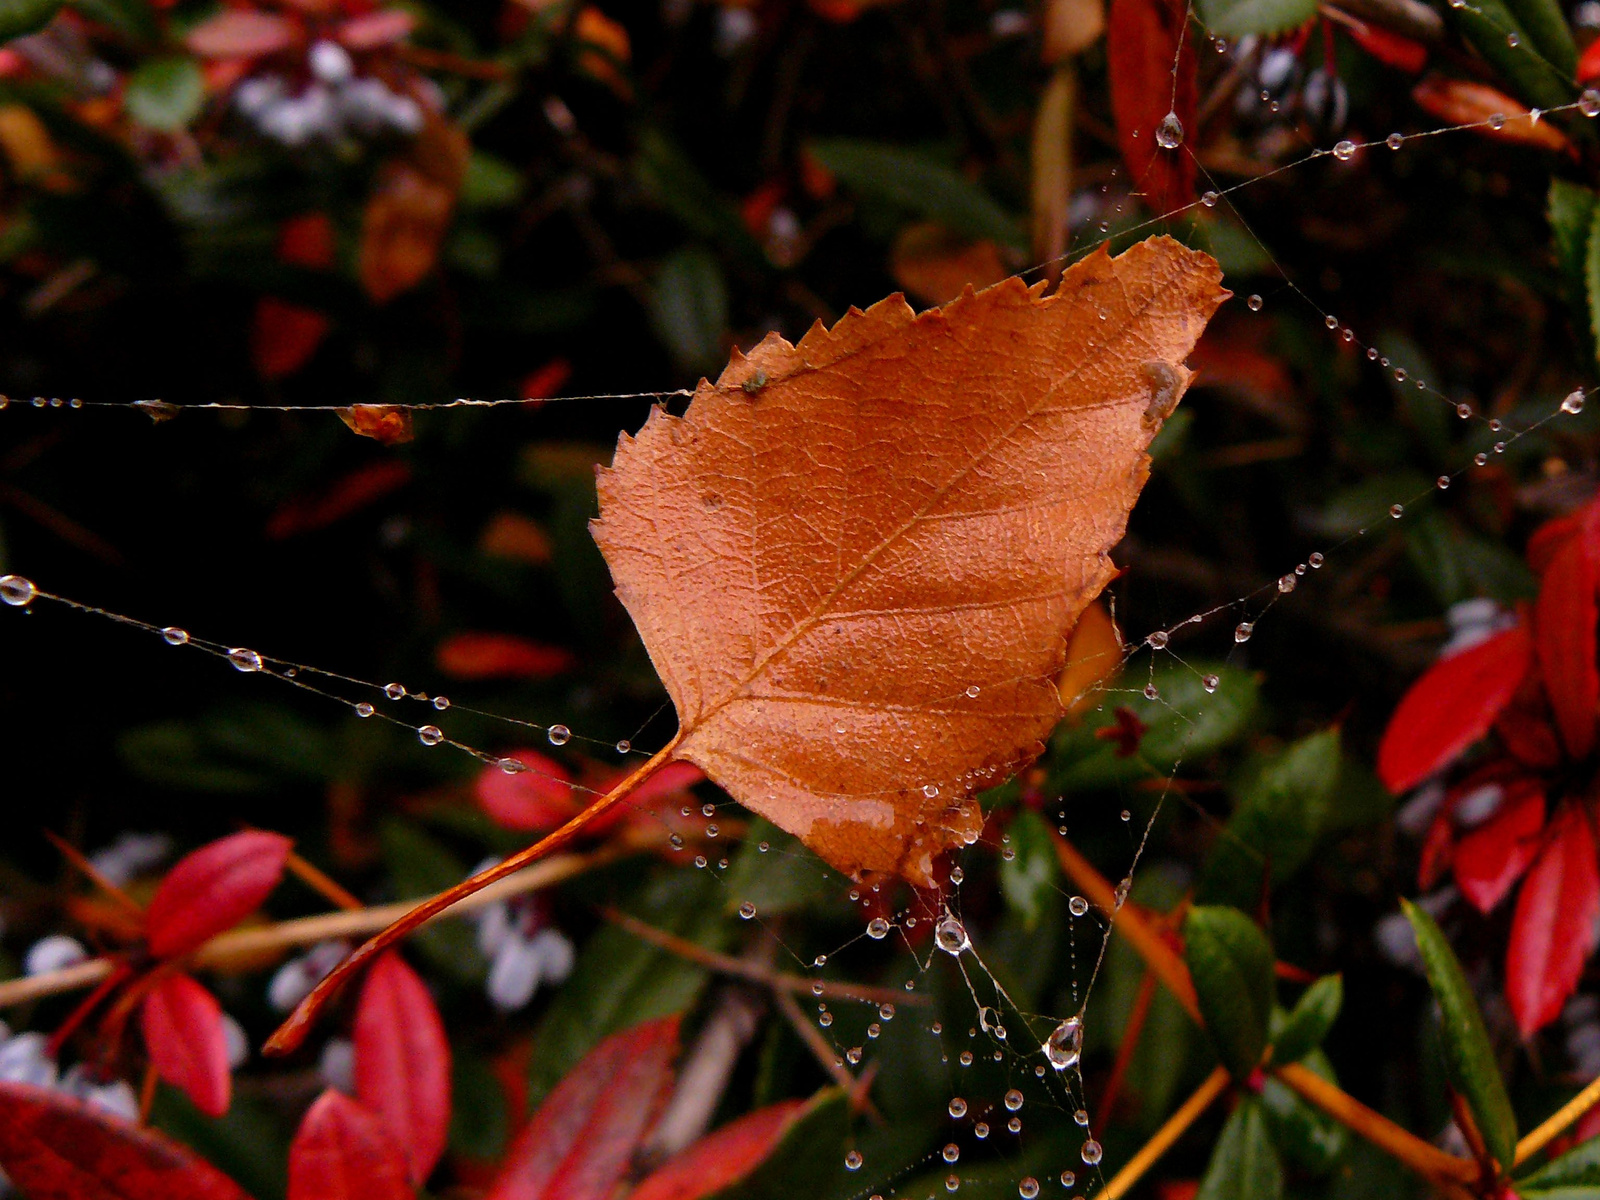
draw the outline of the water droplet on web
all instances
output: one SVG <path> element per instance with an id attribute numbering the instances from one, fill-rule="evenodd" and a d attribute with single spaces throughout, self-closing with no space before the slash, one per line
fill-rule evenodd
<path id="1" fill-rule="evenodd" d="M 1007 1123 L 1007 1129 L 1014 1134 L 1020 1133 L 1022 1128 L 1022 1121 L 1020 1117 L 1012 1116 Z"/>
<path id="2" fill-rule="evenodd" d="M 1585 401 L 1585 395 L 1582 389 L 1575 389 L 1564 398 L 1561 404 L 1561 411 L 1570 414 L 1580 413 L 1583 409 Z"/>
<path id="3" fill-rule="evenodd" d="M 966 1101 L 963 1098 L 957 1097 L 950 1100 L 948 1107 L 948 1111 L 951 1117 L 957 1119 L 961 1119 L 966 1115 L 968 1108 Z"/>
<path id="4" fill-rule="evenodd" d="M 161 636 L 166 643 L 173 646 L 181 646 L 189 643 L 190 637 L 186 630 L 176 627 L 167 627 L 161 630 Z"/>
<path id="5" fill-rule="evenodd" d="M 951 914 L 946 913 L 937 924 L 935 931 L 935 940 L 938 947 L 947 953 L 958 956 L 970 948 L 970 940 L 962 923 Z"/>
<path id="6" fill-rule="evenodd" d="M 1253 633 L 1253 623 L 1249 622 L 1240 622 L 1236 627 L 1234 631 L 1234 639 L 1236 643 L 1244 643 L 1250 640 Z"/>
<path id="7" fill-rule="evenodd" d="M 1335 158 L 1342 162 L 1351 160 L 1355 155 L 1357 147 L 1353 141 L 1346 139 L 1335 144 L 1332 151 Z"/>
<path id="8" fill-rule="evenodd" d="M 1258 294 L 1251 294 L 1246 301 L 1247 306 L 1250 311 L 1257 312 L 1261 310 L 1263 306 L 1263 298 Z"/>
<path id="9" fill-rule="evenodd" d="M 1130 875 L 1119 881 L 1114 890 L 1115 905 L 1119 910 L 1125 902 L 1131 890 L 1133 881 Z"/>
<path id="10" fill-rule="evenodd" d="M 825 1028 L 830 1026 L 833 1022 L 833 1017 L 830 1012 L 824 1011 L 819 1015 L 818 1021 L 819 1025 Z"/>
<path id="11" fill-rule="evenodd" d="M 1488 428 L 1493 432 L 1499 432 L 1503 427 L 1503 422 L 1498 418 L 1491 418 L 1488 422 Z"/>
<path id="12" fill-rule="evenodd" d="M 977 685 L 970 685 L 965 690 L 966 697 L 974 699 L 980 695 L 980 687 Z"/>
<path id="13" fill-rule="evenodd" d="M 228 661 L 238 670 L 244 672 L 260 672 L 263 668 L 263 660 L 257 652 L 244 648 L 232 648 L 227 653 Z"/>
<path id="14" fill-rule="evenodd" d="M 676 833 L 669 835 L 669 843 L 674 850 L 681 850 L 684 845 L 684 840 L 682 836 Z"/>
<path id="15" fill-rule="evenodd" d="M 847 1169 L 851 1171 L 859 1170 L 863 1164 L 863 1157 L 858 1151 L 852 1150 L 845 1155 L 844 1164 Z"/>
<path id="16" fill-rule="evenodd" d="M 419 740 L 426 746 L 436 746 L 444 740 L 444 734 L 437 726 L 429 725 L 423 725 L 417 731 Z"/>
<path id="17" fill-rule="evenodd" d="M 1365 354 L 1369 361 L 1376 361 L 1378 357 L 1378 352 L 1376 348 L 1369 348 Z"/>
<path id="18" fill-rule="evenodd" d="M 363 701 L 357 703 L 354 707 L 355 714 L 361 718 L 369 718 L 374 714 L 375 710 L 372 704 Z"/>
<path id="19" fill-rule="evenodd" d="M 1450 476 L 1446 475 L 1440 475 L 1436 481 L 1436 486 L 1441 490 L 1446 490 L 1450 485 Z"/>
<path id="20" fill-rule="evenodd" d="M 1600 91 L 1590 88 L 1583 91 L 1580 95 L 1578 102 L 1579 111 L 1586 117 L 1593 118 L 1600 114 Z"/>
<path id="21" fill-rule="evenodd" d="M 1511 32 L 1506 35 L 1506 42 L 1509 47 L 1516 48 L 1520 46 L 1521 42 L 1520 35 L 1515 32 Z M 1489 119 L 1494 128 L 1499 128 L 1499 125 L 1494 125 L 1495 118 L 1498 117 L 1500 124 L 1504 124 L 1504 117 L 1499 114 L 1496 114 Z"/>
<path id="22" fill-rule="evenodd" d="M 1076 1182 L 1076 1177 L 1074 1172 L 1070 1170 L 1066 1170 L 1061 1173 L 1060 1178 L 1061 1185 L 1065 1188 L 1070 1188 L 1074 1186 Z"/>
<path id="23" fill-rule="evenodd" d="M 924 796 L 931 799 L 937 797 L 939 793 L 938 785 L 930 783 L 923 786 L 922 791 Z"/>
<path id="24" fill-rule="evenodd" d="M 707 865 L 707 858 L 703 855 L 696 855 L 693 861 L 694 865 L 697 869 L 704 869 Z"/>
<path id="25" fill-rule="evenodd" d="M 1220 680 L 1218 676 L 1214 674 L 1207 674 L 1202 677 L 1202 687 L 1208 693 L 1214 693 L 1220 684 Z"/>
<path id="26" fill-rule="evenodd" d="M 1083 1034 L 1083 1024 L 1081 1018 L 1074 1016 L 1062 1021 L 1051 1033 L 1044 1043 L 1043 1052 L 1051 1067 L 1058 1071 L 1064 1071 L 1077 1065 L 1080 1060 Z"/>
<path id="27" fill-rule="evenodd" d="M 704 830 L 706 838 L 716 838 L 720 832 L 720 827 L 714 823 L 706 825 Z"/>
<path id="28" fill-rule="evenodd" d="M 1469 403 L 1462 402 L 1457 404 L 1456 409 L 1457 416 L 1462 419 L 1469 419 L 1472 415 L 1472 409 Z"/>
<path id="29" fill-rule="evenodd" d="M 1308 556 L 1308 564 L 1313 569 L 1320 569 L 1325 560 L 1323 554 L 1319 552 L 1314 552 Z"/>
<path id="30" fill-rule="evenodd" d="M 747 920 L 753 919 L 756 915 L 756 906 L 751 901 L 744 901 L 739 905 L 738 912 L 741 918 Z"/>
<path id="31" fill-rule="evenodd" d="M 881 940 L 886 937 L 890 930 L 889 922 L 882 917 L 875 917 L 866 925 L 866 935 L 874 940 Z"/>
<path id="32" fill-rule="evenodd" d="M 943 1148 L 942 1155 L 943 1159 L 948 1163 L 954 1163 L 958 1161 L 960 1156 L 959 1146 L 954 1143 L 949 1143 Z"/>
<path id="33" fill-rule="evenodd" d="M 1394 377 L 1397 382 L 1404 382 L 1408 377 L 1408 373 L 1405 368 L 1396 368 L 1394 372 Z"/>
<path id="34" fill-rule="evenodd" d="M 1023 1106 L 1024 1098 L 1022 1091 L 1012 1088 L 1005 1093 L 1003 1100 L 1008 1111 L 1016 1112 Z"/>
<path id="35" fill-rule="evenodd" d="M 1037 1180 L 1029 1175 L 1018 1182 L 1018 1193 L 1022 1200 L 1034 1200 L 1039 1195 L 1040 1186 Z"/>
<path id="36" fill-rule="evenodd" d="M 701 805 L 700 813 L 704 817 L 709 818 L 715 815 L 715 806 L 709 803 Z"/>
<path id="37" fill-rule="evenodd" d="M 1003 847 L 1001 856 L 1004 861 L 1014 861 L 1016 857 L 1016 852 L 1013 847 L 1007 846 Z"/>
<path id="38" fill-rule="evenodd" d="M 1394 132 L 1386 137 L 1385 142 L 1386 146 L 1392 150 L 1397 150 L 1401 148 L 1405 139 L 1399 132 Z"/>
<path id="39" fill-rule="evenodd" d="M 1087 1127 L 1089 1123 L 1089 1114 L 1085 1109 L 1079 1108 L 1074 1112 L 1073 1117 L 1075 1123 L 1081 1127 Z"/>
<path id="40" fill-rule="evenodd" d="M 563 724 L 556 724 L 549 727 L 547 731 L 547 738 L 551 745 L 562 746 L 571 740 L 571 730 Z"/>
<path id="41" fill-rule="evenodd" d="M 1159 697 L 1159 689 L 1153 684 L 1147 684 L 1143 690 L 1143 694 L 1147 700 L 1157 700 Z"/>
<path id="42" fill-rule="evenodd" d="M 385 696 L 392 700 L 400 700 L 406 696 L 406 688 L 401 684 L 397 682 L 393 682 L 386 685 L 383 689 Z"/>
<path id="43" fill-rule="evenodd" d="M 852 1065 L 859 1064 L 862 1058 L 863 1052 L 861 1047 L 852 1047 L 847 1051 L 845 1056 L 847 1061 Z"/>
<path id="44" fill-rule="evenodd" d="M 963 1051 L 960 1055 L 958 1060 L 961 1066 L 965 1067 L 973 1064 L 974 1057 L 971 1051 Z"/>
<path id="45" fill-rule="evenodd" d="M 989 1125 L 985 1122 L 980 1121 L 975 1124 L 973 1131 L 976 1138 L 980 1140 L 986 1139 L 991 1131 Z"/>
<path id="46" fill-rule="evenodd" d="M 1169 150 L 1175 149 L 1182 144 L 1184 137 L 1184 128 L 1176 113 L 1169 111 L 1167 115 L 1162 118 L 1155 131 L 1155 140 L 1161 148 Z"/>
<path id="47" fill-rule="evenodd" d="M 951 1174 L 945 1179 L 945 1186 L 948 1191 L 953 1192 L 959 1190 L 961 1180 L 957 1175 Z"/>
<path id="48" fill-rule="evenodd" d="M 1089 904 L 1086 898 L 1080 895 L 1074 895 L 1069 900 L 1068 904 L 1069 910 L 1074 917 L 1081 917 L 1087 914 L 1089 908 Z"/>
<path id="49" fill-rule="evenodd" d="M 1147 637 L 1146 642 L 1152 649 L 1160 650 L 1166 648 L 1169 643 L 1169 636 L 1167 632 L 1158 630 L 1152 633 Z"/>
<path id="50" fill-rule="evenodd" d="M 1494 454 L 1501 454 L 1505 451 L 1507 443 L 1503 441 L 1498 441 L 1492 447 Z"/>
<path id="51" fill-rule="evenodd" d="M 1400 519 L 1404 513 L 1404 505 L 1396 503 L 1389 508 L 1389 515 L 1394 519 Z"/>
<path id="52" fill-rule="evenodd" d="M 879 1015 L 882 1020 L 886 1022 L 891 1021 L 896 1014 L 896 1007 L 891 1003 L 884 1003 L 879 1006 Z"/>
<path id="53" fill-rule="evenodd" d="M 1132 816 L 1130 809 L 1123 809 L 1120 814 L 1120 819 L 1125 823 L 1130 821 Z"/>
<path id="54" fill-rule="evenodd" d="M 819 968 L 825 966 L 828 960 L 826 955 L 819 954 L 814 958 L 813 965 L 814 966 Z"/>
<path id="55" fill-rule="evenodd" d="M 1280 593 L 1286 594 L 1294 591 L 1297 584 L 1297 578 L 1292 572 L 1281 577 L 1278 581 L 1277 588 Z"/>
<path id="56" fill-rule="evenodd" d="M 1488 458 L 1488 454 L 1480 452 L 1475 455 L 1473 460 L 1475 464 L 1480 467 L 1486 465 Z"/>
<path id="57" fill-rule="evenodd" d="M 1100 1143 L 1093 1139 L 1089 1139 L 1083 1145 L 1080 1152 L 1081 1157 L 1084 1163 L 1090 1165 L 1097 1165 L 1101 1160 L 1103 1153 Z"/>
<path id="58" fill-rule="evenodd" d="M 952 884 L 959 885 L 964 882 L 964 870 L 958 866 L 952 867 L 949 873 L 949 878 Z"/>
<path id="59" fill-rule="evenodd" d="M 1209 208 L 1213 207 L 1217 204 L 1219 197 L 1215 191 L 1207 191 L 1201 196 L 1201 201 L 1204 206 Z"/>
<path id="60" fill-rule="evenodd" d="M 437 695 L 432 699 L 432 704 L 435 709 L 441 711 L 448 709 L 450 705 L 450 701 L 445 697 L 441 695 Z"/>

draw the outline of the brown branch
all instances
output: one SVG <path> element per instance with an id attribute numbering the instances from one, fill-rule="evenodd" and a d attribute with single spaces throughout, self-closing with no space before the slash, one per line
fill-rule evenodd
<path id="1" fill-rule="evenodd" d="M 633 935 L 716 972 L 741 978 L 776 990 L 881 1004 L 886 1003 L 924 1006 L 931 1003 L 931 997 L 890 988 L 859 984 L 811 980 L 801 976 L 778 972 L 763 964 L 713 951 L 687 939 L 653 926 L 615 908 L 603 905 L 599 910 L 604 917 Z"/>
<path id="2" fill-rule="evenodd" d="M 1134 1187 L 1142 1176 L 1230 1085 L 1231 1077 L 1225 1068 L 1218 1067 L 1108 1183 L 1099 1195 L 1106 1200 L 1117 1200 Z"/>
<path id="3" fill-rule="evenodd" d="M 297 853 L 291 851 L 286 860 L 286 868 L 309 887 L 338 908 L 348 911 L 361 911 L 365 907 L 359 899 L 320 869 Z"/>
<path id="4" fill-rule="evenodd" d="M 1155 996 L 1157 981 L 1155 973 L 1147 968 L 1143 974 L 1138 992 L 1128 1016 L 1110 1075 L 1103 1090 L 1101 1100 L 1097 1110 L 1105 1120 L 1112 1117 L 1134 1054 L 1137 1048 Z"/>
<path id="5" fill-rule="evenodd" d="M 837 1051 L 811 1022 L 791 993 L 785 990 L 776 990 L 774 994 L 775 1003 L 819 1064 L 852 1099 L 852 1106 L 869 1113 L 876 1122 L 881 1123 L 882 1117 L 862 1088 L 863 1080 L 859 1080 L 838 1060 Z"/>
<path id="6" fill-rule="evenodd" d="M 1524 1137 L 1517 1143 L 1513 1165 L 1520 1165 L 1537 1153 L 1581 1118 L 1600 1101 L 1600 1077 L 1592 1081 L 1571 1100 Z"/>

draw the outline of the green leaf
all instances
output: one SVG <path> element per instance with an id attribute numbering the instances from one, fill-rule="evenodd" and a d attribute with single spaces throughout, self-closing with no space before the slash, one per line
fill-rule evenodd
<path id="1" fill-rule="evenodd" d="M 486 1162 L 496 1160 L 504 1152 L 510 1131 L 510 1121 L 504 1091 L 489 1062 L 477 1054 L 458 1046 L 453 1049 L 449 1143 L 451 1152 Z"/>
<path id="2" fill-rule="evenodd" d="M 1020 915 L 1026 928 L 1032 930 L 1037 927 L 1047 896 L 1054 893 L 1059 875 L 1059 866 L 1049 828 L 1038 813 L 1024 809 L 1007 829 L 1012 857 L 1001 859 L 1000 878 L 1002 892 L 1009 906 Z"/>
<path id="3" fill-rule="evenodd" d="M 936 221 L 955 231 L 1021 250 L 1027 249 L 1027 241 L 1017 220 L 977 185 L 949 167 L 913 151 L 884 143 L 851 139 L 830 139 L 809 143 L 808 151 L 846 186 L 862 194 Z"/>
<path id="4" fill-rule="evenodd" d="M 1548 216 L 1557 263 L 1566 278 L 1581 283 L 1584 277 L 1590 231 L 1594 221 L 1597 195 L 1591 188 L 1557 178 L 1552 180 L 1548 196 Z"/>
<path id="5" fill-rule="evenodd" d="M 514 203 L 519 197 L 523 188 L 522 176 L 514 166 L 502 159 L 482 151 L 474 150 L 469 158 L 460 193 L 459 201 L 462 207 L 470 209 L 484 209 L 505 207 Z"/>
<path id="6" fill-rule="evenodd" d="M 1191 909 L 1184 922 L 1185 955 L 1194 983 L 1204 1023 L 1223 1063 L 1236 1080 L 1245 1080 L 1259 1064 L 1267 1043 L 1274 984 L 1274 958 L 1270 942 L 1252 920 L 1236 909 L 1219 906 L 1197 906 Z"/>
<path id="7" fill-rule="evenodd" d="M 151 1125 L 191 1148 L 238 1183 L 254 1200 L 281 1200 L 287 1189 L 286 1165 L 290 1140 L 289 1131 L 282 1126 L 279 1112 L 272 1104 L 242 1088 L 235 1091 L 227 1113 L 215 1118 L 202 1114 L 180 1090 L 164 1085 L 157 1088 L 151 1112 Z"/>
<path id="8" fill-rule="evenodd" d="M 1584 278 L 1590 318 L 1590 330 L 1597 354 L 1600 354 L 1600 206 L 1597 206 L 1591 218 L 1584 262 Z"/>
<path id="9" fill-rule="evenodd" d="M 1198 8 L 1203 24 L 1216 34 L 1232 37 L 1255 35 L 1273 35 L 1302 25 L 1317 14 L 1317 0 L 1200 0 Z"/>
<path id="10" fill-rule="evenodd" d="M 1273 1062 L 1282 1064 L 1299 1061 L 1321 1044 L 1339 1014 L 1343 997 L 1342 975 L 1332 974 L 1321 977 L 1307 989 L 1273 1035 Z"/>
<path id="11" fill-rule="evenodd" d="M 51 21 L 64 5 L 62 0 L 0 0 L 0 41 L 6 41 L 38 31 Z"/>
<path id="12" fill-rule="evenodd" d="M 435 894 L 459 883 L 468 874 L 465 866 L 443 844 L 406 821 L 391 818 L 380 826 L 379 839 L 396 894 L 403 899 L 418 899 Z M 477 948 L 473 929 L 461 920 L 442 920 L 428 924 L 413 935 L 412 942 L 431 964 L 461 983 L 476 984 L 484 979 L 487 965 Z"/>
<path id="13" fill-rule="evenodd" d="M 175 131 L 188 125 L 201 112 L 205 97 L 204 79 L 198 63 L 187 57 L 168 57 L 147 60 L 139 65 L 129 78 L 125 98 L 125 107 L 133 119 L 150 128 L 165 131 Z"/>
<path id="14" fill-rule="evenodd" d="M 1406 532 L 1407 553 L 1421 578 L 1426 581 L 1443 606 L 1485 595 L 1510 603 L 1531 598 L 1537 591 L 1537 580 L 1521 559 L 1509 551 L 1501 542 L 1465 531 L 1454 517 L 1433 507 L 1417 513 Z"/>
<path id="15" fill-rule="evenodd" d="M 770 266 L 763 248 L 750 233 L 737 210 L 715 190 L 681 149 L 657 129 L 645 128 L 639 135 L 637 155 L 633 163 L 634 178 L 643 192 L 695 234 L 720 246 L 734 255 L 747 266 L 765 268 Z"/>
<path id="16" fill-rule="evenodd" d="M 1490 1152 L 1500 1164 L 1511 1164 L 1517 1135 L 1516 1121 L 1479 1009 L 1456 957 L 1432 916 L 1403 899 L 1402 907 L 1415 932 L 1418 948 L 1433 992 L 1441 1011 L 1441 1033 L 1447 1075 L 1452 1086 L 1466 1101 Z"/>
<path id="17" fill-rule="evenodd" d="M 1570 78 L 1576 73 L 1577 51 L 1571 29 L 1561 8 L 1554 0 L 1506 0 L 1514 19 L 1530 34 L 1532 41 L 1531 49 L 1535 50 L 1565 78 Z"/>
<path id="18" fill-rule="evenodd" d="M 1526 1200 L 1595 1200 L 1600 1197 L 1600 1137 L 1592 1138 L 1515 1182 L 1515 1192 Z"/>
<path id="19" fill-rule="evenodd" d="M 1575 93 L 1571 63 L 1564 69 L 1552 63 L 1541 53 L 1529 29 L 1524 27 L 1504 0 L 1475 0 L 1471 4 L 1449 9 L 1448 16 L 1466 39 L 1497 72 L 1501 82 L 1519 98 L 1534 106 L 1550 108 L 1569 102 Z"/>
<path id="20" fill-rule="evenodd" d="M 1326 1175 L 1346 1152 L 1350 1143 L 1348 1132 L 1342 1124 L 1307 1103 L 1278 1079 L 1269 1075 L 1264 1082 L 1261 1101 L 1273 1141 L 1284 1154 L 1305 1171 L 1317 1175 Z M 1338 1083 L 1331 1065 L 1319 1049 L 1305 1056 L 1303 1066 L 1330 1083 Z"/>
<path id="21" fill-rule="evenodd" d="M 1224 1126 L 1194 1200 L 1278 1200 L 1283 1194 L 1283 1169 L 1278 1153 L 1268 1134 L 1261 1101 L 1252 1096 L 1246 1096 L 1238 1104 Z"/>
<path id="22" fill-rule="evenodd" d="M 841 901 L 849 887 L 849 880 L 831 868 L 795 838 L 760 817 L 751 824 L 726 877 L 724 910 L 731 915 L 745 901 L 752 902 L 763 919 L 808 909 L 813 911 L 833 909 L 833 916 L 842 916 Z"/>
<path id="23" fill-rule="evenodd" d="M 1241 801 L 1218 838 L 1203 871 L 1197 894 L 1200 902 L 1251 906 L 1259 897 L 1269 868 L 1271 885 L 1279 884 L 1304 866 L 1323 831 L 1340 776 L 1341 748 L 1338 729 L 1330 729 L 1295 742 L 1238 789 Z"/>
<path id="24" fill-rule="evenodd" d="M 667 258 L 657 275 L 651 293 L 650 316 L 654 330 L 681 367 L 708 373 L 715 371 L 725 358 L 724 335 L 728 322 L 728 295 L 721 268 L 714 255 L 699 247 L 685 247 Z"/>

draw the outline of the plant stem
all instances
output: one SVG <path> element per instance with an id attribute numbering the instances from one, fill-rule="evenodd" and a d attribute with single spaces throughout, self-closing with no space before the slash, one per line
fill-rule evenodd
<path id="1" fill-rule="evenodd" d="M 1097 1110 L 1103 1119 L 1110 1119 L 1114 1114 L 1124 1080 L 1139 1042 L 1155 996 L 1157 981 L 1154 971 L 1147 967 L 1141 979 L 1140 986 L 1128 1016 L 1110 1075 L 1105 1085 Z"/>
<path id="2" fill-rule="evenodd" d="M 1520 1165 L 1541 1150 L 1580 1119 L 1600 1101 L 1600 1078 L 1596 1078 L 1559 1110 L 1520 1140 L 1516 1147 L 1513 1165 Z"/>
<path id="3" fill-rule="evenodd" d="M 304 1041 L 317 1017 L 358 970 L 404 937 L 468 897 L 569 845 L 594 819 L 613 808 L 670 761 L 684 735 L 681 729 L 670 742 L 612 789 L 537 843 L 419 904 L 353 952 L 312 990 L 263 1046 L 263 1054 L 280 1055 L 292 1052 Z"/>
<path id="4" fill-rule="evenodd" d="M 361 911 L 365 907 L 360 900 L 320 869 L 297 853 L 291 851 L 286 860 L 287 869 L 314 891 L 338 908 L 348 911 Z"/>
<path id="5" fill-rule="evenodd" d="M 1179 1107 L 1134 1156 L 1106 1185 L 1100 1194 L 1105 1200 L 1117 1200 L 1133 1188 L 1144 1174 L 1229 1086 L 1231 1079 L 1225 1068 L 1217 1067 L 1193 1094 Z"/>
<path id="6" fill-rule="evenodd" d="M 882 1117 L 863 1090 L 860 1081 L 839 1061 L 836 1050 L 812 1023 L 791 994 L 786 991 L 776 991 L 773 996 L 777 1006 L 820 1065 L 852 1099 L 852 1107 L 868 1112 L 877 1122 L 882 1123 Z"/>

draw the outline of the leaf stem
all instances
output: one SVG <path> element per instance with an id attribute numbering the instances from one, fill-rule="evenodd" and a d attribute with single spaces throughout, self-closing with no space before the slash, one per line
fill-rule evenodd
<path id="1" fill-rule="evenodd" d="M 419 904 L 355 950 L 311 991 L 263 1046 L 263 1054 L 280 1055 L 292 1052 L 304 1041 L 317 1017 L 357 971 L 373 958 L 464 899 L 569 845 L 588 824 L 623 800 L 671 760 L 684 735 L 681 729 L 665 746 L 605 795 L 596 799 L 566 823 L 531 846 Z"/>
<path id="2" fill-rule="evenodd" d="M 1517 1143 L 1513 1165 L 1520 1165 L 1536 1154 L 1580 1119 L 1600 1101 L 1600 1077 L 1597 1077 L 1566 1104 L 1524 1137 Z"/>
<path id="3" fill-rule="evenodd" d="M 1232 1078 L 1224 1067 L 1217 1067 L 1194 1093 L 1180 1106 L 1133 1157 L 1106 1185 L 1100 1194 L 1105 1200 L 1117 1200 L 1133 1188 L 1144 1174 L 1229 1086 Z"/>
<path id="4" fill-rule="evenodd" d="M 1097 1110 L 1105 1120 L 1113 1116 L 1129 1068 L 1140 1041 L 1155 995 L 1158 981 L 1154 971 L 1147 967 L 1142 976 L 1139 988 L 1127 1019 L 1111 1072 L 1105 1085 Z"/>

